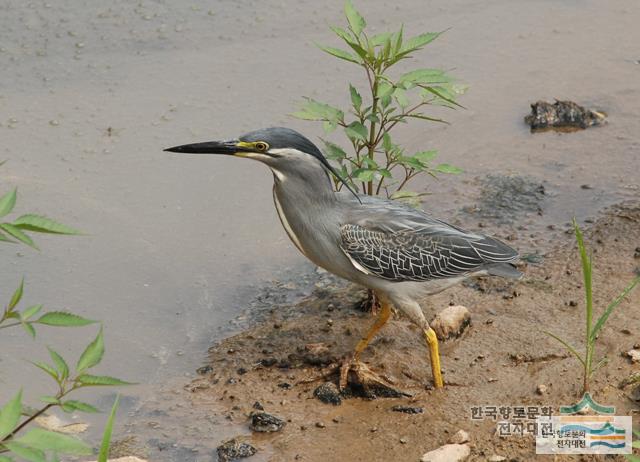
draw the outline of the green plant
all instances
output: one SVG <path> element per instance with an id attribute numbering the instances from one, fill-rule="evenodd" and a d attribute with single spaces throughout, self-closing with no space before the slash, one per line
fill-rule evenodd
<path id="1" fill-rule="evenodd" d="M 367 88 L 365 98 L 353 84 L 349 84 L 351 107 L 349 115 L 340 109 L 307 97 L 299 110 L 292 115 L 299 119 L 322 121 L 325 132 L 329 133 L 341 126 L 354 151 L 350 154 L 337 144 L 324 140 L 326 156 L 338 164 L 338 174 L 350 185 L 369 195 L 385 193 L 387 197 L 418 200 L 419 194 L 403 190 L 407 183 L 421 173 L 426 173 L 435 177 L 437 173 L 460 173 L 459 168 L 443 163 L 431 166 L 438 153 L 434 150 L 420 151 L 408 156 L 403 148 L 392 140 L 391 131 L 400 123 L 416 120 L 446 123 L 443 119 L 430 116 L 423 112 L 426 106 L 462 107 L 456 102 L 456 97 L 464 92 L 465 87 L 453 83 L 453 78 L 442 69 L 420 68 L 405 72 L 394 78 L 390 69 L 440 36 L 442 32 L 426 33 L 404 40 L 403 28 L 394 33 L 381 33 L 369 37 L 365 31 L 366 21 L 348 0 L 344 8 L 349 28 L 331 27 L 332 31 L 349 46 L 350 51 L 321 45 L 322 50 L 335 57 L 357 65 L 365 72 L 367 81 Z M 342 185 L 336 178 L 336 189 L 340 189 Z M 394 176 L 400 170 L 400 175 Z"/>
<path id="2" fill-rule="evenodd" d="M 100 449 L 97 462 L 107 462 L 109 456 L 111 436 L 116 413 L 119 403 L 119 395 L 116 395 L 116 399 L 115 399 L 104 430 Z"/>
<path id="3" fill-rule="evenodd" d="M 52 394 L 39 397 L 42 404 L 38 409 L 24 406 L 21 389 L 0 409 L 0 462 L 14 461 L 14 456 L 34 462 L 57 461 L 60 454 L 84 455 L 92 454 L 92 448 L 77 438 L 33 426 L 36 419 L 57 406 L 65 412 L 81 411 L 90 413 L 99 412 L 94 406 L 68 397 L 71 393 L 81 388 L 112 385 L 125 385 L 129 383 L 113 377 L 93 374 L 89 371 L 100 363 L 104 354 L 104 341 L 101 327 L 93 341 L 85 348 L 72 371 L 65 359 L 52 348 L 48 347 L 51 364 L 33 360 L 32 364 L 52 378 L 56 384 L 56 389 Z M 21 282 L 0 316 L 0 330 L 21 325 L 30 336 L 36 337 L 36 326 L 79 327 L 93 324 L 97 322 L 65 311 L 50 311 L 42 313 L 43 305 L 39 304 L 20 310 L 19 305 L 24 293 L 24 281 Z M 15 242 L 12 238 L 37 249 L 31 237 L 26 232 L 65 234 L 79 234 L 76 230 L 48 218 L 28 213 L 12 221 L 0 223 L 0 241 Z M 16 202 L 17 192 L 13 190 L 0 198 L 0 219 L 12 212 Z M 112 415 L 108 421 L 109 438 L 113 419 Z"/>
<path id="4" fill-rule="evenodd" d="M 585 295 L 585 311 L 586 315 L 585 334 L 585 349 L 584 356 L 578 353 L 577 349 L 572 346 L 560 337 L 550 332 L 544 332 L 558 341 L 570 352 L 574 355 L 581 364 L 583 368 L 583 393 L 588 392 L 590 379 L 593 373 L 606 362 L 606 357 L 603 357 L 593 366 L 593 359 L 596 341 L 600 332 L 605 325 L 609 317 L 622 301 L 640 281 L 640 276 L 636 277 L 606 308 L 594 324 L 593 323 L 592 265 L 591 255 L 589 255 L 585 246 L 582 233 L 574 217 L 573 224 L 581 260 L 584 283 Z"/>

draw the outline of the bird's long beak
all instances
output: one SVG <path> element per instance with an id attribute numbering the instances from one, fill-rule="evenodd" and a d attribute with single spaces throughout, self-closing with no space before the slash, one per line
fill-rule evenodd
<path id="1" fill-rule="evenodd" d="M 183 145 L 172 147 L 163 150 L 165 151 L 179 153 L 202 154 L 217 154 L 234 155 L 239 152 L 245 152 L 248 150 L 240 144 L 237 140 L 231 140 L 229 141 L 214 141 Z"/>

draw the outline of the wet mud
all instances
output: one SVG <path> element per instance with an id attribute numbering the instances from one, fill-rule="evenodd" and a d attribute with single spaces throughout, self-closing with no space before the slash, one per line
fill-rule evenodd
<path id="1" fill-rule="evenodd" d="M 579 260 L 573 237 L 567 234 L 547 254 L 544 265 L 524 264 L 525 277 L 521 281 L 496 283 L 482 288 L 461 285 L 423 301 L 424 311 L 431 314 L 450 304 L 466 305 L 471 311 L 471 324 L 461 337 L 441 343 L 445 389 L 433 390 L 427 349 L 414 325 L 397 314 L 362 355 L 368 366 L 394 385 L 410 393 L 410 397 L 365 399 L 336 391 L 336 377 L 322 375 L 327 366 L 347 356 L 373 319 L 371 314 L 357 309 L 366 292 L 353 286 L 326 283 L 300 303 L 278 306 L 266 320 L 211 347 L 201 376 L 173 394 L 164 420 L 175 420 L 185 413 L 191 415 L 189 428 L 201 427 L 205 421 L 211 438 L 197 440 L 200 455 L 232 437 L 242 437 L 258 450 L 251 460 L 336 460 L 365 461 L 418 460 L 425 453 L 447 443 L 460 428 L 470 434 L 471 460 L 483 461 L 495 454 L 511 460 L 553 460 L 535 456 L 532 436 L 498 436 L 496 420 L 472 420 L 473 406 L 550 406 L 555 409 L 578 401 L 581 382 L 579 363 L 542 331 L 558 333 L 572 343 L 581 346 L 584 306 Z M 594 256 L 594 299 L 598 312 L 629 283 L 640 265 L 635 253 L 640 225 L 640 203 L 624 203 L 608 209 L 584 233 Z M 616 407 L 618 414 L 636 416 L 639 411 L 633 376 L 638 370 L 625 353 L 637 343 L 640 330 L 640 291 L 636 291 L 614 312 L 598 341 L 597 356 L 607 355 L 608 361 L 594 376 L 591 391 L 596 400 Z M 257 408 L 286 422 L 276 433 L 259 433 L 251 430 Z M 179 429 L 172 437 L 181 442 L 188 430 Z M 158 431 L 170 431 L 162 422 Z M 134 430 L 139 433 L 144 416 Z"/>

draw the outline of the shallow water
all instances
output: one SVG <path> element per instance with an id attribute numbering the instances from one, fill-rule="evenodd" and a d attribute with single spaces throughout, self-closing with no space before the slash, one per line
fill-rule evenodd
<path id="1" fill-rule="evenodd" d="M 64 308 L 104 322 L 108 353 L 99 371 L 145 384 L 159 383 L 197 369 L 209 343 L 228 331 L 229 324 L 272 278 L 312 270 L 288 241 L 272 208 L 270 173 L 261 165 L 236 159 L 172 155 L 161 151 L 165 146 L 228 137 L 259 127 L 282 124 L 302 131 L 314 139 L 322 135 L 319 126 L 287 117 L 303 94 L 338 104 L 347 97 L 346 79 L 361 83 L 356 68 L 321 53 L 313 43 L 337 44 L 325 25 L 342 23 L 340 0 L 326 7 L 310 1 L 114 2 L 99 6 L 90 1 L 24 2 L 9 0 L 0 5 L 0 158 L 9 160 L 1 169 L 4 191 L 17 185 L 20 194 L 17 211 L 45 213 L 88 233 L 80 237 L 36 236 L 42 252 L 5 245 L 0 280 L 6 300 L 22 276 L 26 276 L 25 304 L 42 303 L 52 309 Z M 525 174 L 545 185 L 548 196 L 541 215 L 525 215 L 520 219 L 533 236 L 529 247 L 544 246 L 552 237 L 546 226 L 594 216 L 602 207 L 640 193 L 640 144 L 637 138 L 640 102 L 638 53 L 640 5 L 632 0 L 609 3 L 592 1 L 536 2 L 497 0 L 487 2 L 411 0 L 390 8 L 386 2 L 363 2 L 359 5 L 375 32 L 404 23 L 407 34 L 452 28 L 417 57 L 410 66 L 448 68 L 471 88 L 461 101 L 467 109 L 444 114 L 452 126 L 412 124 L 397 131 L 409 150 L 439 149 L 442 160 L 465 168 L 465 175 L 414 183 L 414 189 L 433 192 L 424 207 L 448 220 L 479 199 L 482 178 L 489 174 Z M 1 335 L 2 369 L 1 381 L 0 401 L 28 381 L 31 396 L 48 388 L 22 359 L 43 353 L 47 343 L 73 358 L 95 333 L 90 327 L 70 333 L 47 328 L 35 344 L 19 331 Z M 554 98 L 568 99 L 609 113 L 608 125 L 574 133 L 531 133 L 522 121 L 531 101 Z M 126 393 L 153 393 L 141 388 Z"/>

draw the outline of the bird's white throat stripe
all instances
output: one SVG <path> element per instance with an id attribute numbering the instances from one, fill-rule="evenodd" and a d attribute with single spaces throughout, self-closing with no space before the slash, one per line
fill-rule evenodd
<path id="1" fill-rule="evenodd" d="M 298 238 L 292 229 L 284 213 L 281 205 L 278 199 L 274 188 L 273 192 L 273 196 L 276 209 L 281 222 L 290 239 L 302 254 L 306 256 L 306 255 Z"/>

